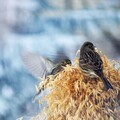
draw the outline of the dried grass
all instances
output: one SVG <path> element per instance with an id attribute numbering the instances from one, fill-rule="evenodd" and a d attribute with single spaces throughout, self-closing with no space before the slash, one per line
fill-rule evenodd
<path id="1" fill-rule="evenodd" d="M 49 77 L 49 81 L 50 86 L 51 84 L 52 90 L 48 95 L 44 97 L 44 100 L 47 101 L 48 105 L 44 112 L 47 114 L 47 119 L 50 120 L 120 120 L 120 110 L 118 109 L 119 105 L 120 97 L 118 94 L 120 94 L 120 68 L 119 66 L 117 70 L 115 67 L 116 63 L 115 61 L 110 62 L 107 58 L 107 57 L 103 55 L 99 52 L 101 56 L 104 63 L 104 73 L 106 77 L 110 82 L 114 88 L 114 90 L 110 90 L 106 91 L 104 90 L 104 86 L 102 82 L 98 77 L 98 79 L 94 79 L 84 76 L 84 75 L 81 71 L 78 64 L 78 58 L 75 58 L 74 63 L 74 65 L 72 66 L 67 65 L 62 72 L 59 73 L 55 76 Z M 38 85 L 41 86 L 41 83 Z M 48 79 L 44 80 L 47 81 L 47 80 Z"/>
<path id="2" fill-rule="evenodd" d="M 48 102 L 48 107 L 46 110 L 48 118 L 48 120 L 98 120 L 113 120 L 115 119 L 120 120 L 120 115 L 115 113 L 117 113 L 118 102 L 118 98 L 117 97 L 120 90 L 120 67 L 119 69 L 115 69 L 115 62 L 110 63 L 106 57 L 102 55 L 102 57 L 104 64 L 104 73 L 107 78 L 113 86 L 115 90 L 112 90 L 104 91 L 104 87 L 102 81 L 99 79 L 95 80 L 84 76 L 84 75 L 80 70 L 77 57 L 74 61 L 74 65 L 65 67 L 63 71 L 58 74 L 54 80 L 54 82 L 53 83 L 51 79 L 52 85 L 52 92 L 48 95 L 47 95 L 45 100 Z"/>

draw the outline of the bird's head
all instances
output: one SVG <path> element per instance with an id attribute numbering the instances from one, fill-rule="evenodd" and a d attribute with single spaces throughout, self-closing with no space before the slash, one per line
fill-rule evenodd
<path id="1" fill-rule="evenodd" d="M 63 66 L 66 66 L 67 64 L 71 65 L 71 61 L 69 59 L 65 59 L 63 60 L 62 60 L 60 64 Z"/>
<path id="2" fill-rule="evenodd" d="M 82 46 L 81 49 L 89 49 L 94 50 L 95 48 L 96 47 L 92 44 L 94 43 L 89 42 L 85 42 Z"/>

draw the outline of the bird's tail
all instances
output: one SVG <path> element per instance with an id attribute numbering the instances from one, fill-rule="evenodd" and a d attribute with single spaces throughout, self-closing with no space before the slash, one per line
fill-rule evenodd
<path id="1" fill-rule="evenodd" d="M 104 73 L 100 74 L 99 75 L 99 76 L 103 82 L 106 90 L 111 89 L 113 89 L 112 85 L 110 83 L 107 79 L 103 74 Z"/>
<path id="2" fill-rule="evenodd" d="M 101 77 L 101 78 L 104 84 L 106 90 L 111 89 L 113 89 L 112 85 L 110 83 L 103 74 Z"/>
<path id="3" fill-rule="evenodd" d="M 114 89 L 113 88 L 109 81 L 103 76 L 102 78 L 101 78 L 104 84 L 106 90 L 110 89 Z"/>

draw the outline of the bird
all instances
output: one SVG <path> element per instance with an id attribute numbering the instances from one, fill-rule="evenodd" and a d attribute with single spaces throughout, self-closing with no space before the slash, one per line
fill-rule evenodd
<path id="1" fill-rule="evenodd" d="M 80 68 L 83 73 L 88 76 L 92 78 L 97 78 L 99 77 L 102 81 L 104 85 L 105 90 L 107 91 L 109 89 L 113 89 L 113 87 L 110 83 L 105 76 L 103 72 L 103 62 L 100 56 L 95 50 L 95 46 L 92 44 L 94 43 L 92 43 L 88 41 L 89 42 L 84 42 L 84 44 L 82 46 L 80 50 L 79 65 Z"/>
<path id="2" fill-rule="evenodd" d="M 58 58 L 57 57 L 58 61 L 57 63 L 56 63 L 48 58 L 44 56 L 40 55 L 30 52 L 25 52 L 24 54 L 23 52 L 22 59 L 22 60 L 24 64 L 30 73 L 34 76 L 38 78 L 47 78 L 48 75 L 58 75 L 56 74 L 63 70 L 66 65 L 71 65 L 72 63 L 68 56 L 62 56 L 62 59 Z M 41 92 L 42 91 L 45 89 L 46 85 L 43 85 L 42 88 L 39 89 L 38 94 L 37 92 L 33 98 L 33 100 L 34 102 L 36 98 Z"/>
<path id="3" fill-rule="evenodd" d="M 32 75 L 38 78 L 48 77 L 46 76 L 50 75 L 54 75 L 63 70 L 63 66 L 64 67 L 69 64 L 70 65 L 72 64 L 70 59 L 68 58 L 70 57 L 64 56 L 62 60 L 61 59 L 56 63 L 48 58 L 41 55 L 36 54 L 31 52 L 27 52 L 22 55 L 22 60 L 25 66 Z"/>

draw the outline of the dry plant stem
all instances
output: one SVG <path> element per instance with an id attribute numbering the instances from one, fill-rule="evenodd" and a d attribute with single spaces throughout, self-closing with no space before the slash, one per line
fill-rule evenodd
<path id="1" fill-rule="evenodd" d="M 84 76 L 79 67 L 78 60 L 78 58 L 75 58 L 73 66 L 66 66 L 63 71 L 59 73 L 56 77 L 54 76 L 49 78 L 49 84 L 51 85 L 52 91 L 43 99 L 48 102 L 48 106 L 44 111 L 47 115 L 47 119 L 50 120 L 120 120 L 120 112 L 119 108 L 120 102 L 120 68 L 119 66 L 117 70 L 115 67 L 115 61 L 111 63 L 102 53 L 98 51 L 98 52 L 101 56 L 104 64 L 104 73 L 106 77 L 112 85 L 114 88 L 114 90 L 110 89 L 107 91 L 104 90 L 104 86 L 102 82 L 99 78 L 95 79 L 94 79 Z M 47 88 L 50 85 L 46 85 Z M 41 82 L 39 85 L 40 86 Z"/>

